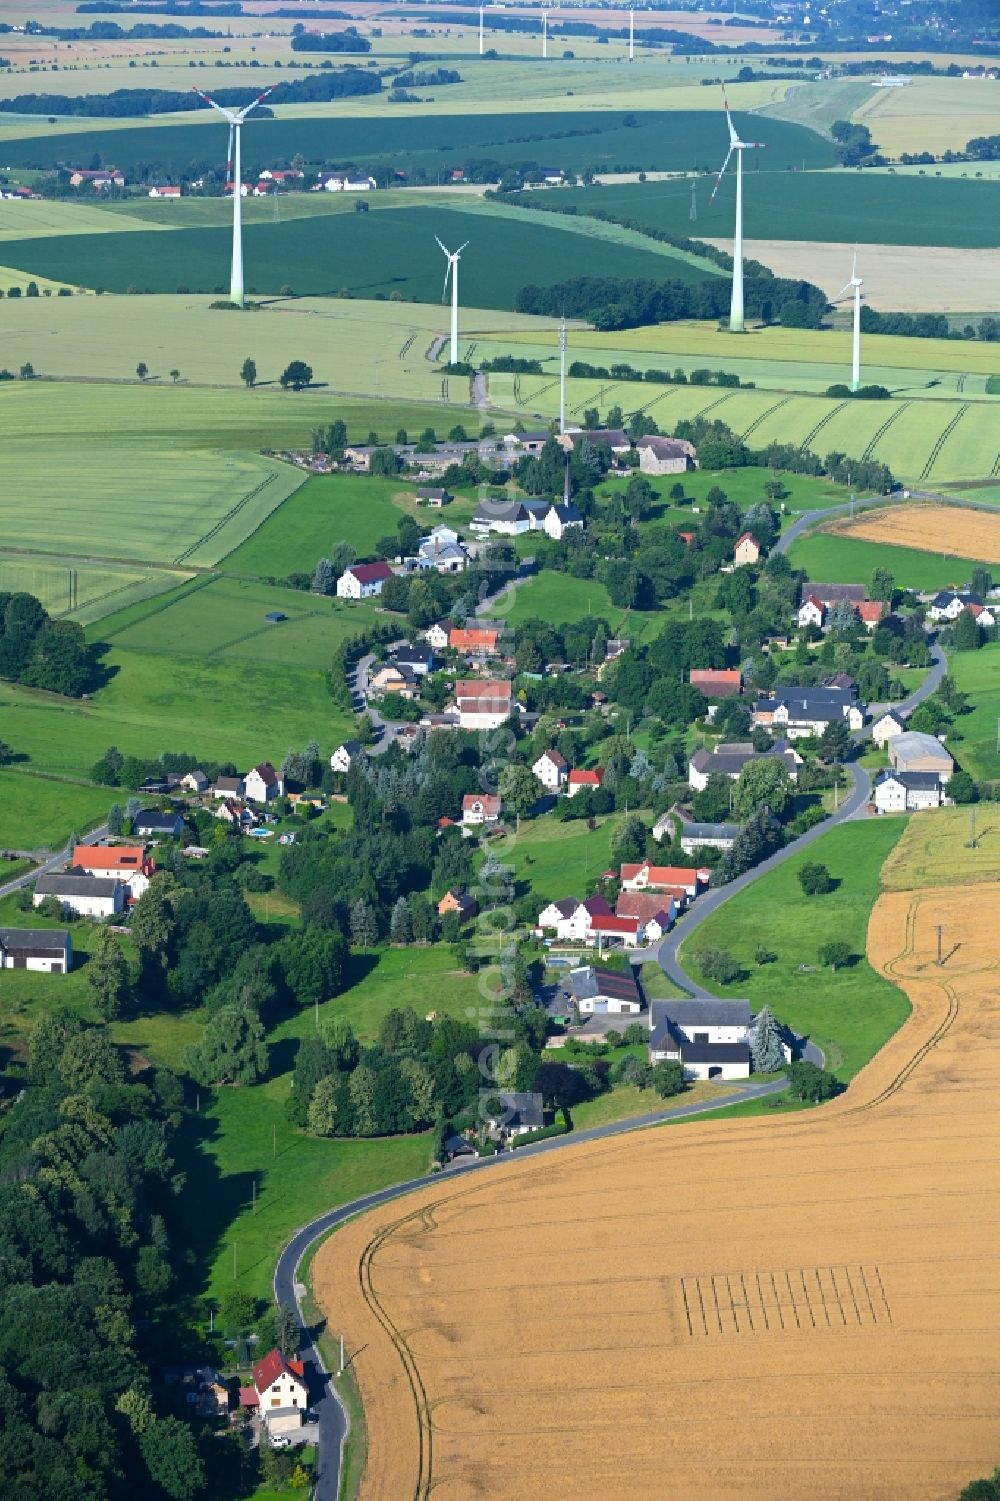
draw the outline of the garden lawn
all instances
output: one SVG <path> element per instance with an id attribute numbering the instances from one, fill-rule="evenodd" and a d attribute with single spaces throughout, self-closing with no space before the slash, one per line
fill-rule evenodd
<path id="1" fill-rule="evenodd" d="M 647 1115 L 676 1106 L 709 1103 L 719 1092 L 726 1092 L 713 1084 L 699 1082 L 689 1086 L 678 1095 L 663 1100 L 652 1088 L 641 1090 L 634 1086 L 619 1083 L 606 1093 L 572 1107 L 573 1130 L 580 1131 L 635 1116 Z"/>
<path id="2" fill-rule="evenodd" d="M 582 897 L 588 893 L 592 884 L 611 861 L 610 847 L 613 830 L 625 815 L 613 815 L 597 819 L 597 828 L 589 830 L 586 818 L 563 823 L 548 814 L 533 821 L 522 821 L 519 832 L 504 844 L 504 852 L 498 856 L 502 863 L 513 867 L 518 896 L 530 889 L 540 908 L 550 902 L 574 894 Z"/>
<path id="3" fill-rule="evenodd" d="M 481 1004 L 477 978 L 459 968 L 448 944 L 438 944 L 423 946 L 413 944 L 398 948 L 383 948 L 367 954 L 351 954 L 351 984 L 341 995 L 320 1005 L 320 1025 L 337 1016 L 345 1016 L 357 1035 L 366 1040 L 374 1039 L 385 1016 L 394 1008 L 412 1008 L 422 1017 L 434 1011 L 464 1019 Z M 313 1010 L 305 1010 L 279 1024 L 272 1037 L 280 1043 L 312 1031 L 315 1024 Z"/>
<path id="4" fill-rule="evenodd" d="M 0 849 L 53 850 L 63 848 L 71 833 L 82 834 L 98 824 L 117 795 L 114 790 L 79 785 L 42 776 L 31 775 L 14 766 L 0 769 Z M 23 754 L 26 748 L 20 741 L 7 713 L 2 713 L 0 719 L 17 752 Z M 0 689 L 1 708 L 6 689 Z M 67 721 L 65 733 L 70 734 L 71 724 Z"/>
<path id="5" fill-rule="evenodd" d="M 898 588 L 930 592 L 967 582 L 973 562 L 952 556 L 947 558 L 919 550 L 860 540 L 830 533 L 818 532 L 796 540 L 790 548 L 789 557 L 794 568 L 803 569 L 809 578 L 817 580 L 868 584 L 876 567 L 885 568 L 891 572 Z"/>
<path id="6" fill-rule="evenodd" d="M 1000 755 L 997 748 L 997 725 L 1000 718 L 1000 643 L 990 643 L 978 651 L 950 653 L 949 669 L 959 688 L 969 696 L 970 712 L 956 718 L 948 744 L 962 767 L 977 778 L 1000 778 Z"/>
<path id="7" fill-rule="evenodd" d="M 655 613 L 629 612 L 613 604 L 604 585 L 595 579 L 580 579 L 566 573 L 545 569 L 531 575 L 500 599 L 489 612 L 514 627 L 533 617 L 558 626 L 593 616 L 604 619 L 612 629 L 612 635 L 625 616 L 629 615 L 632 630 L 636 633 L 655 617 Z M 502 608 L 512 594 L 513 602 L 509 609 Z"/>
<path id="8" fill-rule="evenodd" d="M 761 877 L 710 916 L 683 945 L 682 960 L 690 974 L 721 994 L 747 997 L 755 1010 L 767 1002 L 779 1020 L 824 1049 L 827 1066 L 846 1082 L 875 1054 L 906 1019 L 910 1008 L 905 995 L 875 973 L 865 957 L 868 920 L 880 887 L 880 868 L 906 827 L 905 819 L 870 820 L 836 827 L 803 852 Z M 747 973 L 731 986 L 717 987 L 699 972 L 698 952 L 711 945 L 731 952 Z M 822 896 L 804 896 L 796 875 L 806 861 L 825 863 L 838 884 L 834 891 Z M 847 941 L 856 960 L 837 972 L 818 967 L 818 947 L 833 939 Z M 778 954 L 776 963 L 757 967 L 753 950 L 762 942 Z"/>
<path id="9" fill-rule="evenodd" d="M 369 1140 L 326 1140 L 310 1138 L 290 1127 L 283 1107 L 291 1083 L 289 1073 L 282 1073 L 260 1086 L 201 1092 L 202 1115 L 187 1117 L 176 1154 L 179 1169 L 186 1174 L 184 1188 L 175 1207 L 176 1223 L 185 1225 L 185 1245 L 193 1254 L 192 1292 L 209 1295 L 216 1303 L 234 1284 L 234 1245 L 237 1286 L 269 1302 L 275 1259 L 292 1232 L 311 1218 L 357 1196 L 422 1173 L 430 1166 L 431 1134 Z M 253 1184 L 256 1188 L 256 1210 L 253 1205 Z"/>

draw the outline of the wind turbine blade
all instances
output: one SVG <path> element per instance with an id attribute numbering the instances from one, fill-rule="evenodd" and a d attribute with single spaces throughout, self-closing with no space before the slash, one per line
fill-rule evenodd
<path id="1" fill-rule="evenodd" d="M 194 92 L 220 114 L 229 121 L 231 125 L 235 123 L 236 118 L 233 113 L 217 103 L 209 96 L 196 88 L 192 87 L 192 91 Z"/>
<path id="2" fill-rule="evenodd" d="M 710 197 L 710 202 L 714 201 L 723 177 L 725 173 L 732 155 L 735 148 L 731 146 L 721 169 L 716 175 L 716 182 Z"/>
<path id="3" fill-rule="evenodd" d="M 730 138 L 731 148 L 738 144 L 739 138 L 733 124 L 727 98 L 725 88 L 723 87 L 724 108 L 726 115 Z"/>
<path id="4" fill-rule="evenodd" d="M 450 253 L 446 247 L 435 233 L 434 237 L 442 252 L 450 259 Z"/>
<path id="5" fill-rule="evenodd" d="M 239 115 L 239 123 L 242 123 L 253 109 L 260 105 L 263 101 L 273 90 L 273 86 L 266 89 L 242 110 Z"/>
<path id="6" fill-rule="evenodd" d="M 833 303 L 840 301 L 845 295 L 853 291 L 854 282 L 850 282 L 845 286 L 841 290 L 831 301 Z"/>
<path id="7" fill-rule="evenodd" d="M 857 280 L 857 247 L 854 248 L 852 267 L 852 283 Z"/>
<path id="8" fill-rule="evenodd" d="M 456 258 L 461 254 L 470 242 L 468 241 L 462 244 L 454 254 Z"/>
<path id="9" fill-rule="evenodd" d="M 446 302 L 448 289 L 449 280 L 453 267 L 453 263 L 450 256 L 449 256 L 444 279 L 442 295 L 442 303 Z"/>

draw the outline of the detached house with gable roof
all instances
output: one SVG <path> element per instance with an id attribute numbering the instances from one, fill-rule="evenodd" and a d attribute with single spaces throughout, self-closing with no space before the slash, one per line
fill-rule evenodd
<path id="1" fill-rule="evenodd" d="M 707 999 L 655 1000 L 650 1003 L 650 1061 L 673 1060 L 681 1062 L 686 1078 L 721 1080 L 749 1077 L 751 1069 L 749 1035 L 752 1018 L 750 1004 L 745 1000 Z"/>
<path id="2" fill-rule="evenodd" d="M 245 777 L 245 795 L 251 802 L 266 803 L 283 796 L 284 790 L 283 779 L 270 762 L 263 762 L 253 768 Z"/>
<path id="3" fill-rule="evenodd" d="M 301 1361 L 287 1359 L 275 1348 L 253 1367 L 252 1385 L 240 1388 L 240 1406 L 245 1409 L 256 1410 L 271 1435 L 293 1431 L 301 1426 L 308 1403 L 308 1396 L 304 1376 L 304 1367 Z"/>
<path id="4" fill-rule="evenodd" d="M 338 598 L 357 600 L 378 596 L 385 581 L 392 576 L 392 570 L 387 561 L 382 560 L 370 563 L 355 563 L 345 570 L 337 580 L 336 593 Z"/>

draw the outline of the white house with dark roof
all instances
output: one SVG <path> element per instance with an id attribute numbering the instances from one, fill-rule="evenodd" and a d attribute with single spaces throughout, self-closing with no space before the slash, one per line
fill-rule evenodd
<path id="1" fill-rule="evenodd" d="M 497 1096 L 503 1107 L 503 1114 L 498 1123 L 498 1134 L 509 1139 L 515 1139 L 542 1128 L 544 1124 L 543 1097 L 541 1093 L 533 1092 L 518 1092 L 496 1091 Z"/>
<path id="2" fill-rule="evenodd" d="M 364 749 L 360 740 L 352 739 L 344 742 L 330 755 L 330 766 L 333 771 L 343 774 L 348 773 L 356 760 L 364 754 Z"/>
<path id="3" fill-rule="evenodd" d="M 345 570 L 338 579 L 336 587 L 337 598 L 356 600 L 378 596 L 381 592 L 384 582 L 393 576 L 388 562 L 380 560 L 372 563 L 355 563 Z"/>
<path id="4" fill-rule="evenodd" d="M 0 927 L 0 969 L 23 969 L 55 974 L 67 973 L 72 969 L 73 957 L 72 939 L 68 930 L 41 930 L 22 928 Z"/>
<path id="5" fill-rule="evenodd" d="M 947 799 L 944 785 L 935 771 L 885 771 L 876 780 L 873 791 L 873 800 L 878 813 L 907 812 L 940 807 Z"/>
<path id="6" fill-rule="evenodd" d="M 599 895 L 593 895 L 583 900 L 573 897 L 550 903 L 538 913 L 537 930 L 542 931 L 554 931 L 557 940 L 576 942 L 593 942 L 593 921 L 613 916 L 612 910 L 605 898 Z"/>
<path id="7" fill-rule="evenodd" d="M 572 969 L 566 979 L 564 990 L 567 1000 L 583 1015 L 626 1015 L 637 1016 L 641 1013 L 643 1004 L 640 990 L 632 973 L 587 965 Z"/>
<path id="8" fill-rule="evenodd" d="M 543 752 L 532 766 L 533 774 L 548 791 L 557 792 L 565 785 L 569 772 L 568 762 L 557 749 L 551 748 Z"/>
<path id="9" fill-rule="evenodd" d="M 881 748 L 897 735 L 904 732 L 906 723 L 905 718 L 896 710 L 888 709 L 872 724 L 872 740 L 877 747 Z"/>
<path id="10" fill-rule="evenodd" d="M 263 762 L 253 768 L 245 777 L 245 797 L 251 801 L 259 803 L 265 803 L 284 796 L 284 783 L 281 776 L 270 762 Z"/>
<path id="11" fill-rule="evenodd" d="M 40 875 L 35 882 L 32 904 L 37 908 L 46 897 L 52 896 L 63 906 L 68 908 L 80 916 L 102 918 L 118 915 L 124 910 L 127 890 L 125 884 L 114 876 L 95 876 L 72 870 L 56 874 Z"/>
<path id="12" fill-rule="evenodd" d="M 655 1000 L 650 1003 L 650 1060 L 654 1063 L 665 1060 L 675 1060 L 682 1063 L 686 1077 L 706 1080 L 747 1078 L 751 1071 L 749 1037 L 752 1015 L 748 1000 L 705 999 Z"/>
<path id="13" fill-rule="evenodd" d="M 551 505 L 544 518 L 543 528 L 547 536 L 555 540 L 560 540 L 569 530 L 584 530 L 584 518 L 574 503 L 570 501 Z"/>
<path id="14" fill-rule="evenodd" d="M 696 449 L 686 440 L 650 435 L 638 440 L 635 446 L 639 454 L 639 466 L 642 473 L 658 475 L 684 473 L 697 466 Z"/>
<path id="15" fill-rule="evenodd" d="M 243 777 L 239 775 L 219 775 L 212 787 L 212 796 L 216 799 L 238 799 L 244 797 L 245 787 L 245 782 Z"/>

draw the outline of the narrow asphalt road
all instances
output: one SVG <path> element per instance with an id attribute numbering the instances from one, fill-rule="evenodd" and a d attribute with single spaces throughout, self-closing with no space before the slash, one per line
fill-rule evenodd
<path id="1" fill-rule="evenodd" d="M 62 869 L 71 856 L 68 844 L 64 849 L 48 857 L 44 862 L 18 877 L 0 886 L 0 899 L 34 882 L 39 876 L 53 873 Z M 80 845 L 97 843 L 107 835 L 107 825 L 102 825 L 79 841 Z"/>
<path id="2" fill-rule="evenodd" d="M 681 1105 L 547 1140 L 498 1157 L 477 1159 L 439 1173 L 424 1175 L 358 1198 L 325 1213 L 300 1228 L 282 1250 L 274 1274 L 273 1289 L 276 1302 L 296 1309 L 300 1327 L 299 1355 L 306 1361 L 309 1384 L 319 1425 L 318 1472 L 312 1501 L 338 1501 L 343 1444 L 348 1432 L 347 1415 L 331 1383 L 299 1305 L 298 1267 L 307 1250 L 330 1230 L 358 1214 L 432 1184 L 479 1171 L 499 1171 L 513 1159 L 561 1150 L 568 1146 L 603 1139 L 776 1093 L 785 1088 L 785 1081 L 780 1079 L 738 1088 L 724 1088 L 715 1100 L 706 1103 Z"/>

